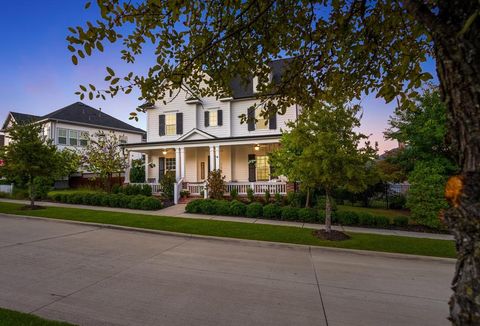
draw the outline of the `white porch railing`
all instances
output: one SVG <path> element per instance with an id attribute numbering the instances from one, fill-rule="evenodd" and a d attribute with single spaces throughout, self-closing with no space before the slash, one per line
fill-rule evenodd
<path id="1" fill-rule="evenodd" d="M 161 184 L 157 183 L 130 183 L 130 185 L 149 185 L 152 189 L 152 193 L 154 194 L 158 194 L 162 193 L 162 188 Z"/>
<path id="2" fill-rule="evenodd" d="M 192 195 L 201 195 L 203 191 L 204 192 L 205 192 L 206 184 L 205 182 L 189 182 L 188 181 L 186 190 Z"/>
<path id="3" fill-rule="evenodd" d="M 13 189 L 14 185 L 12 184 L 8 185 L 0 185 L 0 192 L 5 193 L 11 194 L 13 193 Z"/>
<path id="4" fill-rule="evenodd" d="M 264 195 L 267 190 L 268 190 L 270 194 L 274 195 L 276 192 L 284 196 L 287 192 L 287 182 L 271 182 L 265 181 L 267 182 L 228 182 L 226 185 L 226 192 L 229 193 L 234 189 L 236 189 L 239 195 L 246 195 L 249 188 L 253 190 L 255 195 Z"/>

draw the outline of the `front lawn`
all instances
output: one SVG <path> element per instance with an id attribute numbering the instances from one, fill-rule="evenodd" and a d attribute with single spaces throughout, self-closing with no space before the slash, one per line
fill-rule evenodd
<path id="1" fill-rule="evenodd" d="M 352 238 L 345 241 L 336 242 L 321 240 L 313 236 L 313 229 L 293 227 L 233 222 L 146 215 L 59 207 L 49 207 L 39 210 L 20 210 L 23 205 L 0 202 L 0 213 L 35 216 L 58 219 L 110 224 L 116 225 L 201 235 L 267 241 L 329 247 L 366 250 L 443 257 L 455 257 L 454 241 L 370 234 L 358 233 L 348 233 Z"/>
<path id="2" fill-rule="evenodd" d="M 23 313 L 7 309 L 0 308 L 0 325 L 5 326 L 72 326 L 74 325 L 69 323 L 63 322 L 53 321 L 41 318 L 31 314 Z"/>
<path id="3" fill-rule="evenodd" d="M 366 207 L 362 207 L 346 205 L 337 205 L 337 209 L 340 211 L 352 211 L 358 213 L 369 213 L 373 215 L 380 215 L 390 217 L 402 216 L 406 216 L 409 217 L 410 215 L 410 211 L 406 210 L 392 209 L 376 208 Z"/>
<path id="4" fill-rule="evenodd" d="M 78 188 L 72 189 L 74 188 L 67 188 L 69 189 L 65 189 L 53 190 L 49 192 L 48 193 L 48 197 L 53 197 L 54 195 L 63 194 L 67 195 L 76 194 L 95 193 L 99 193 L 104 191 L 100 190 L 96 190 L 85 188 Z"/>

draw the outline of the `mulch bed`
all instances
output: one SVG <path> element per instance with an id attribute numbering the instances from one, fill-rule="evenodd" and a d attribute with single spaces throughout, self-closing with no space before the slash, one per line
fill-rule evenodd
<path id="1" fill-rule="evenodd" d="M 45 209 L 45 207 L 43 206 L 34 205 L 33 207 L 29 205 L 25 206 L 24 206 L 19 209 L 22 210 L 34 210 Z"/>
<path id="2" fill-rule="evenodd" d="M 323 230 L 317 230 L 313 231 L 313 235 L 318 238 L 323 240 L 338 241 L 342 241 L 350 239 L 350 236 L 340 231 L 332 230 L 330 232 L 326 232 L 326 230 L 321 229 Z"/>

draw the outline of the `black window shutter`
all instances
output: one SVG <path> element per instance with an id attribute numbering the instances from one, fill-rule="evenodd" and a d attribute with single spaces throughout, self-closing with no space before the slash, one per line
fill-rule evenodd
<path id="1" fill-rule="evenodd" d="M 249 154 L 248 157 L 248 168 L 249 182 L 255 182 L 256 180 L 256 167 L 254 162 L 256 157 L 255 154 Z"/>
<path id="2" fill-rule="evenodd" d="M 183 113 L 177 113 L 176 116 L 176 133 L 179 134 L 183 134 Z"/>
<path id="3" fill-rule="evenodd" d="M 223 112 L 222 110 L 218 110 L 217 113 L 217 124 L 218 126 L 222 126 L 223 122 Z"/>
<path id="4" fill-rule="evenodd" d="M 160 136 L 164 136 L 165 134 L 165 115 L 159 115 L 159 134 Z"/>
<path id="5" fill-rule="evenodd" d="M 277 121 L 276 117 L 277 119 L 276 112 L 271 118 L 270 116 L 269 123 L 269 129 L 276 129 L 277 127 Z"/>
<path id="6" fill-rule="evenodd" d="M 160 157 L 159 160 L 159 173 L 158 182 L 159 182 L 163 179 L 165 172 L 165 159 L 164 157 Z"/>
<path id="7" fill-rule="evenodd" d="M 248 122 L 248 131 L 252 131 L 255 130 L 255 108 L 248 108 L 247 120 Z"/>
<path id="8" fill-rule="evenodd" d="M 207 127 L 209 126 L 209 111 L 205 111 L 204 114 L 204 126 Z"/>

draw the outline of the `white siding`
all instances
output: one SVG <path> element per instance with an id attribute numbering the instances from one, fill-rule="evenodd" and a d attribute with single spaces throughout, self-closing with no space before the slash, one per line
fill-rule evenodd
<path id="1" fill-rule="evenodd" d="M 297 107 L 294 105 L 286 110 L 284 115 L 277 114 L 277 129 L 262 129 L 258 130 L 248 131 L 248 124 L 246 123 L 241 124 L 239 116 L 243 114 L 247 115 L 248 108 L 255 104 L 256 101 L 253 99 L 248 100 L 238 100 L 231 103 L 231 107 L 232 125 L 231 129 L 232 131 L 232 137 L 247 136 L 265 135 L 272 134 L 279 134 L 282 129 L 287 129 L 286 124 L 287 121 L 295 121 L 297 116 Z"/>

